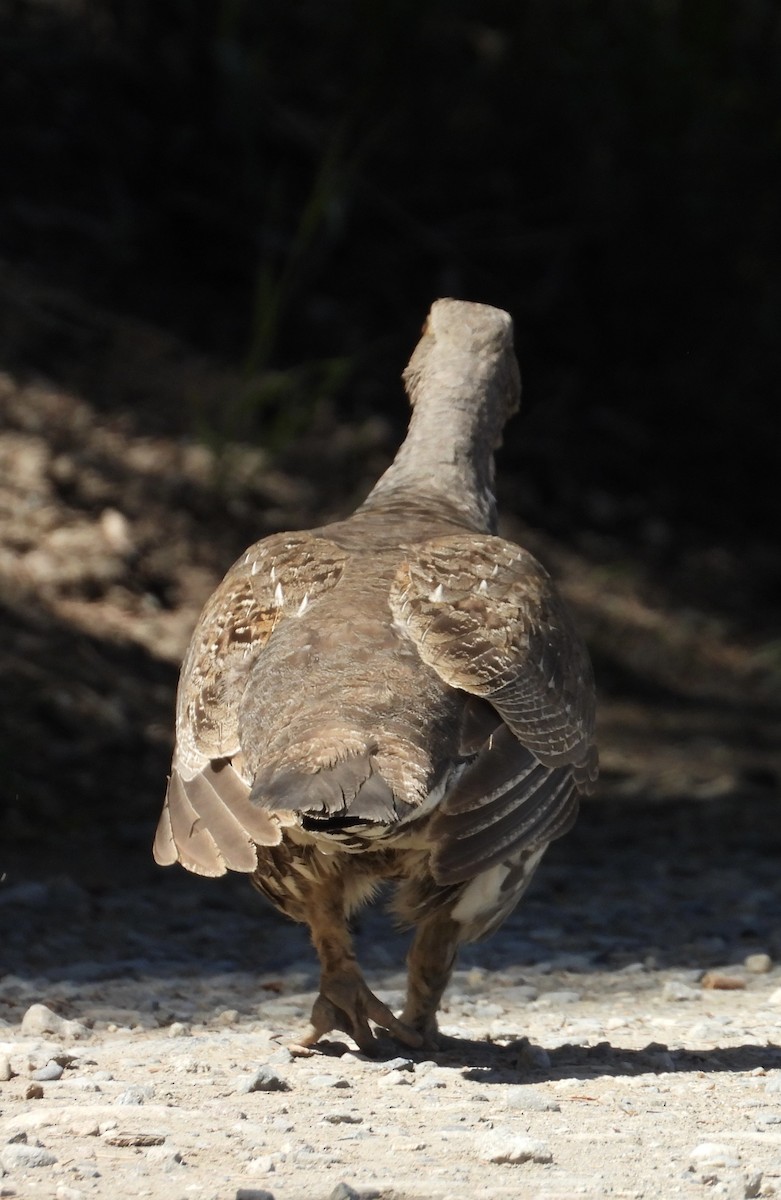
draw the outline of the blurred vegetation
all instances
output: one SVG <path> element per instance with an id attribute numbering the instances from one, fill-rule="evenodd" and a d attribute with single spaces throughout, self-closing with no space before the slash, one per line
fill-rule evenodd
<path id="1" fill-rule="evenodd" d="M 172 329 L 211 354 L 242 364 L 255 386 L 205 419 L 218 433 L 281 443 L 307 422 L 316 396 L 331 395 L 351 419 L 386 409 L 402 425 L 396 380 L 431 298 L 445 293 L 491 302 L 512 310 L 518 329 L 528 411 L 505 450 L 511 497 L 528 515 L 564 533 L 587 525 L 600 536 L 628 536 L 669 555 L 688 537 L 756 545 L 775 538 L 776 480 L 781 460 L 776 397 L 781 364 L 781 221 L 781 11 L 774 0 L 349 0 L 6 0 L 0 6 L 0 92 L 6 116 L 0 127 L 0 254 L 88 297 Z"/>

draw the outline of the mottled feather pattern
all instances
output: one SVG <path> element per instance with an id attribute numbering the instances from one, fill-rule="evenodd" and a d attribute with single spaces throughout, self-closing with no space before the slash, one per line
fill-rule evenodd
<path id="1" fill-rule="evenodd" d="M 590 663 L 568 613 L 553 588 L 549 576 L 529 553 L 499 538 L 457 535 L 433 540 L 416 548 L 398 572 L 389 601 L 397 621 L 411 632 L 422 658 L 453 686 L 488 700 L 515 734 L 546 763 L 585 759 L 593 737 L 594 711 Z"/>
<path id="2" fill-rule="evenodd" d="M 305 533 L 273 536 L 251 547 L 232 567 L 203 610 L 182 669 L 177 716 L 177 762 L 185 773 L 200 769 L 210 758 L 231 756 L 239 751 L 238 712 L 249 669 L 267 642 L 283 613 L 295 614 L 315 603 L 320 595 L 335 586 L 343 570 L 346 554 L 334 545 Z"/>

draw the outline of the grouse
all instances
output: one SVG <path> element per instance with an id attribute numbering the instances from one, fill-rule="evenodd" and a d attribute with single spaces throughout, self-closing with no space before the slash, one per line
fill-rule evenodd
<path id="1" fill-rule="evenodd" d="M 155 861 L 210 876 L 243 871 L 280 911 L 309 927 L 322 973 L 309 1027 L 297 1043 L 308 1048 L 333 1029 L 348 1033 L 367 1054 L 377 1052 L 376 1026 L 411 1048 L 436 1042 L 437 1012 L 459 945 L 493 932 L 515 907 L 548 845 L 570 827 L 597 774 L 594 683 L 586 649 L 548 574 L 526 550 L 495 535 L 494 458 L 506 421 L 519 408 L 520 382 L 510 315 L 490 306 L 447 299 L 435 301 L 403 378 L 412 409 L 409 431 L 393 462 L 352 517 L 313 530 L 269 536 L 247 549 L 203 608 L 184 661 L 179 682 L 173 764 L 154 846 Z M 406 1003 L 398 1017 L 369 990 L 356 961 L 348 919 L 385 881 L 394 885 L 392 907 L 401 922 L 415 930 L 409 953 Z"/>

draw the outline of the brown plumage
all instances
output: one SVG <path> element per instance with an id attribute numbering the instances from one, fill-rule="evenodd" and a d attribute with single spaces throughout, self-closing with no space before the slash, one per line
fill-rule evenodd
<path id="1" fill-rule="evenodd" d="M 321 963 L 321 988 L 302 1045 L 309 1046 L 332 1029 L 347 1031 L 366 1052 L 376 1047 L 370 1020 L 412 1047 L 434 1039 L 437 1009 L 459 945 L 494 930 L 515 907 L 547 845 L 575 820 L 578 797 L 596 778 L 593 680 L 585 649 L 547 574 L 528 552 L 494 535 L 493 456 L 507 418 L 517 409 L 520 389 L 509 315 L 487 306 L 443 299 L 434 304 L 404 377 L 413 409 L 409 432 L 394 462 L 353 517 L 317 530 L 272 536 L 252 546 L 229 572 L 202 612 L 181 671 L 172 772 L 154 847 L 155 858 L 207 876 L 242 870 L 285 914 L 308 924 Z M 383 880 L 396 881 L 395 911 L 416 930 L 410 954 L 407 1002 L 399 1019 L 368 990 L 355 961 L 346 920 Z"/>

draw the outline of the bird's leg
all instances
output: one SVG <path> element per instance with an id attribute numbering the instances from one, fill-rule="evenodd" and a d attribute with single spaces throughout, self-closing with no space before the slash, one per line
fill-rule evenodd
<path id="1" fill-rule="evenodd" d="M 319 957 L 321 968 L 320 991 L 312 1009 L 311 1024 L 298 1045 L 309 1048 L 331 1030 L 340 1030 L 349 1034 L 364 1053 L 376 1053 L 378 1043 L 368 1021 L 384 1029 L 408 1046 L 418 1047 L 422 1040 L 418 1033 L 406 1027 L 369 989 L 357 964 L 347 924 L 341 881 L 332 876 L 317 897 L 317 902 L 311 906 L 308 917 L 312 940 Z"/>
<path id="2" fill-rule="evenodd" d="M 422 1035 L 424 1045 L 437 1045 L 437 1010 L 453 969 L 459 941 L 460 926 L 451 919 L 447 910 L 441 910 L 422 922 L 418 927 L 407 958 L 408 972 L 407 999 L 400 1019 L 407 1026 Z"/>

